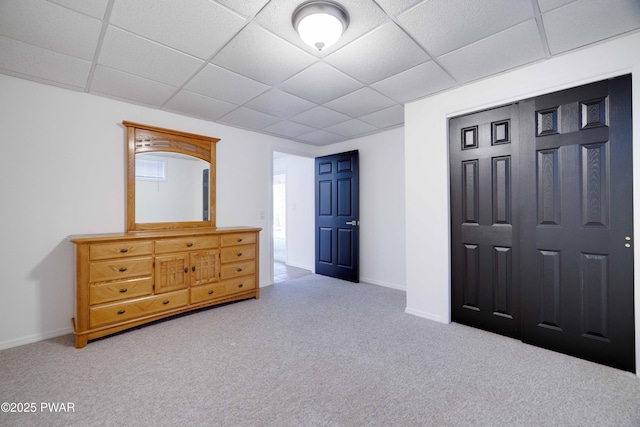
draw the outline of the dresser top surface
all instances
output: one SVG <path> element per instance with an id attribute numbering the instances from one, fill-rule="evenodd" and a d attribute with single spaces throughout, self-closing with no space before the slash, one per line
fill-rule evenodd
<path id="1" fill-rule="evenodd" d="M 235 227 L 201 228 L 185 229 L 165 230 L 143 231 L 138 231 L 114 233 L 92 234 L 74 235 L 67 237 L 70 241 L 77 244 L 110 241 L 135 240 L 152 239 L 175 237 L 194 236 L 230 234 L 236 233 L 259 232 L 263 228 L 244 226 L 239 226 Z"/>

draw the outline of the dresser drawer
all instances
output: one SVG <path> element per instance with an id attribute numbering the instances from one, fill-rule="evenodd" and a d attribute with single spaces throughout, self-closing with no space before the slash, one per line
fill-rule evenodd
<path id="1" fill-rule="evenodd" d="M 248 244 L 252 244 L 256 243 L 256 233 L 239 233 L 237 234 L 230 234 L 221 236 L 221 247 Z"/>
<path id="2" fill-rule="evenodd" d="M 223 264 L 221 267 L 221 279 L 228 279 L 245 275 L 254 274 L 255 272 L 255 260 L 249 260 L 248 261 L 228 264 Z"/>
<path id="3" fill-rule="evenodd" d="M 189 295 L 188 290 L 183 290 L 162 295 L 147 297 L 125 302 L 108 304 L 97 307 L 90 307 L 90 327 L 92 328 L 108 324 L 120 322 L 181 307 L 188 305 Z"/>
<path id="4" fill-rule="evenodd" d="M 206 249 L 216 248 L 219 247 L 219 240 L 218 236 L 207 236 L 201 237 L 196 236 L 192 237 L 159 240 L 155 242 L 155 250 L 156 254 L 179 252 L 187 250 Z"/>
<path id="5" fill-rule="evenodd" d="M 126 242 L 92 244 L 89 249 L 90 259 L 95 260 L 136 256 L 151 255 L 153 251 L 153 241 L 124 241 Z"/>
<path id="6" fill-rule="evenodd" d="M 142 258 L 126 258 L 102 261 L 91 262 L 89 270 L 89 281 L 93 283 L 97 282 L 101 282 L 152 275 L 152 270 L 153 262 L 151 257 L 144 257 Z"/>
<path id="7" fill-rule="evenodd" d="M 241 246 L 224 248 L 221 251 L 221 262 L 225 263 L 241 261 L 247 259 L 255 259 L 256 248 L 255 245 L 245 245 Z"/>
<path id="8" fill-rule="evenodd" d="M 153 294 L 153 278 L 147 276 L 146 278 L 134 279 L 104 284 L 91 285 L 89 291 L 89 302 L 91 305 L 102 304 L 108 302 L 134 298 Z"/>
<path id="9" fill-rule="evenodd" d="M 245 276 L 227 280 L 223 282 L 226 287 L 226 293 L 231 294 L 238 293 L 250 290 L 255 289 L 255 276 Z"/>
<path id="10" fill-rule="evenodd" d="M 191 303 L 193 304 L 219 298 L 227 294 L 227 287 L 223 284 L 217 283 L 208 285 L 193 287 L 190 290 L 191 294 Z"/>

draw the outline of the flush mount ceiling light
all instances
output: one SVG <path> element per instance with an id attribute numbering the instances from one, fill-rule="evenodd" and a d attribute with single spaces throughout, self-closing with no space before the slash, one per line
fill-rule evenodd
<path id="1" fill-rule="evenodd" d="M 293 26 L 304 42 L 315 48 L 319 51 L 328 47 L 338 41 L 343 32 L 347 29 L 349 22 L 349 17 L 347 13 L 341 6 L 336 3 L 325 1 L 311 1 L 301 4 L 294 12 L 292 18 Z"/>

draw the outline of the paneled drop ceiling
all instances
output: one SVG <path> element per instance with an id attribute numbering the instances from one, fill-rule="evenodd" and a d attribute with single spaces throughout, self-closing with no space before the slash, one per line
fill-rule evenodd
<path id="1" fill-rule="evenodd" d="M 159 109 L 315 145 L 325 145 L 402 126 L 404 103 L 625 34 L 640 30 L 640 0 L 338 0 L 350 15 L 350 25 L 337 44 L 319 53 L 302 42 L 291 25 L 291 14 L 302 0 L 0 0 L 0 73 Z"/>

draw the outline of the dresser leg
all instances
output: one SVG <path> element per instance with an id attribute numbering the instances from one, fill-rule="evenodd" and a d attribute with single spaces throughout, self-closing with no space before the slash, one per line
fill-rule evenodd
<path id="1" fill-rule="evenodd" d="M 78 349 L 82 348 L 86 346 L 88 342 L 88 336 L 86 335 L 76 335 L 76 348 Z"/>

